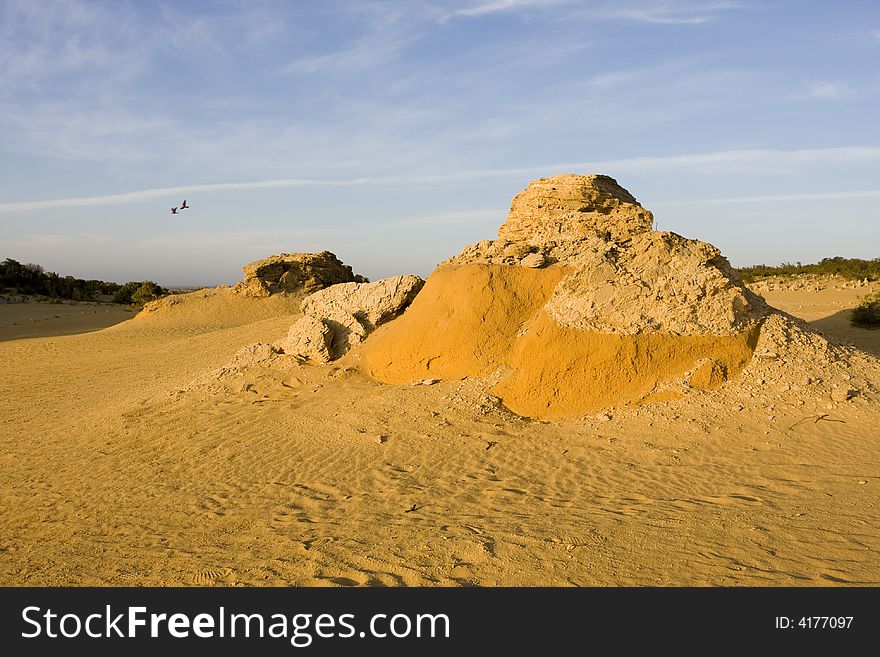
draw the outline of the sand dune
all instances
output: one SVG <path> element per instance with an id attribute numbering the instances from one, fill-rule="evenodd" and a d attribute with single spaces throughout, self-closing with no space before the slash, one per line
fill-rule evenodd
<path id="1" fill-rule="evenodd" d="M 227 365 L 244 343 L 281 339 L 291 321 L 291 298 L 251 299 L 220 290 L 91 334 L 0 343 L 0 355 L 9 374 L 2 382 L 2 531 L 0 535 L 0 580 L 4 585 L 141 584 L 511 584 L 664 584 L 773 585 L 876 584 L 880 582 L 876 389 L 836 404 L 816 384 L 743 382 L 691 398 L 564 422 L 531 421 L 512 414 L 472 379 L 419 386 L 377 384 L 345 362 L 312 367 L 278 355 L 275 362 L 245 365 L 192 387 L 192 382 Z M 800 293 L 780 290 L 769 296 L 774 304 L 792 312 L 802 303 Z M 817 304 L 853 303 L 854 294 L 829 288 L 816 296 Z M 877 361 L 856 351 L 856 370 L 876 377 Z"/>
<path id="2" fill-rule="evenodd" d="M 101 329 L 131 318 L 135 315 L 122 305 L 82 302 L 53 303 L 33 302 L 0 303 L 0 341 L 16 339 L 77 334 Z"/>

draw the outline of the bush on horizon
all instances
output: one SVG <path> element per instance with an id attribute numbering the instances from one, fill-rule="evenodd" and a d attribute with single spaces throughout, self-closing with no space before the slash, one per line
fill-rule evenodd
<path id="1" fill-rule="evenodd" d="M 850 320 L 853 325 L 865 328 L 880 328 L 880 292 L 869 296 L 851 311 Z"/>
<path id="2" fill-rule="evenodd" d="M 152 281 L 132 281 L 122 285 L 115 294 L 113 299 L 114 303 L 118 303 L 127 304 L 138 307 L 142 307 L 145 303 L 156 299 L 167 294 L 169 292 Z"/>
<path id="3" fill-rule="evenodd" d="M 134 292 L 132 295 L 132 305 L 141 307 L 148 302 L 157 299 L 165 293 L 165 290 L 152 281 L 144 281 Z"/>
<path id="4" fill-rule="evenodd" d="M 838 275 L 850 280 L 861 280 L 865 279 L 872 281 L 880 279 L 880 257 L 868 260 L 856 258 L 845 258 L 838 256 L 831 258 L 825 258 L 815 264 L 785 263 L 775 266 L 769 266 L 764 264 L 751 266 L 737 269 L 745 282 L 749 283 L 764 277 L 785 275 L 792 276 L 807 274 L 820 275 Z"/>

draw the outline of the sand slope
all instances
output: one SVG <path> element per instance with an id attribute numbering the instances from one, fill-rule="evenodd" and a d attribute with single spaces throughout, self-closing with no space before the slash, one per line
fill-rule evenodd
<path id="1" fill-rule="evenodd" d="M 836 375 L 858 383 L 859 395 L 846 402 L 831 402 L 825 385 L 775 374 L 765 346 L 737 381 L 684 399 L 556 423 L 520 419 L 473 378 L 419 386 L 380 384 L 359 373 L 355 357 L 318 368 L 254 349 L 232 359 L 244 344 L 282 339 L 299 299 L 249 299 L 223 290 L 207 291 L 93 334 L 0 342 L 5 375 L 0 382 L 0 585 L 156 585 L 160 584 L 451 585 L 880 585 L 880 457 L 877 400 L 878 363 L 865 351 Z M 796 313 L 801 298 L 784 290 L 767 295 L 771 303 Z M 856 301 L 829 288 L 824 303 Z"/>

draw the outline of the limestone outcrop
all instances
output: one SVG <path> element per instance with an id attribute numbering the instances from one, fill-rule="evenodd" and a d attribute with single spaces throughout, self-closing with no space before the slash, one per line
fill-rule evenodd
<path id="1" fill-rule="evenodd" d="M 763 299 L 749 290 L 715 246 L 672 233 L 653 231 L 653 215 L 609 176 L 568 174 L 536 180 L 514 198 L 507 220 L 499 229 L 498 239 L 478 242 L 436 268 L 407 313 L 372 337 L 362 348 L 366 371 L 379 380 L 397 384 L 428 378 L 486 377 L 495 382 L 493 389 L 512 410 L 531 417 L 554 418 L 575 416 L 613 405 L 639 403 L 670 397 L 667 388 L 675 382 L 697 388 L 712 388 L 737 375 L 751 359 L 760 323 L 769 311 Z"/>
<path id="2" fill-rule="evenodd" d="M 338 283 L 367 283 L 366 277 L 354 274 L 351 267 L 342 263 L 332 252 L 324 251 L 319 253 L 284 253 L 253 262 L 243 267 L 244 281 L 242 288 L 247 294 L 264 297 L 277 293 L 302 293 L 307 294 Z"/>
<path id="3" fill-rule="evenodd" d="M 350 348 L 360 343 L 378 326 L 396 317 L 408 307 L 424 285 L 423 279 L 413 275 L 400 275 L 369 283 L 344 283 L 333 285 L 307 296 L 300 305 L 303 315 L 291 326 L 286 339 L 278 346 L 286 353 L 319 363 L 334 360 L 347 353 Z"/>
<path id="4" fill-rule="evenodd" d="M 626 239 L 634 234 L 652 231 L 653 215 L 639 204 L 633 196 L 612 178 L 602 175 L 563 174 L 534 181 L 513 199 L 507 221 L 499 228 L 499 241 L 526 244 L 543 244 L 562 241 L 577 241 L 594 236 L 611 240 Z"/>

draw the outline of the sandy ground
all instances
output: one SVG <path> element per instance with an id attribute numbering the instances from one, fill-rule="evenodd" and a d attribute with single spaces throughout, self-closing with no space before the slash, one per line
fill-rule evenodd
<path id="1" fill-rule="evenodd" d="M 795 289 L 776 279 L 753 286 L 772 305 L 810 322 L 813 327 L 825 334 L 845 343 L 854 345 L 873 354 L 880 356 L 880 330 L 869 330 L 853 326 L 849 321 L 849 311 L 871 292 L 880 292 L 880 283 L 865 287 L 851 287 L 838 280 L 832 279 L 821 279 L 816 286 L 805 286 L 809 289 Z"/>
<path id="2" fill-rule="evenodd" d="M 564 422 L 532 422 L 508 412 L 475 381 L 468 379 L 421 386 L 377 384 L 348 362 L 308 367 L 282 357 L 270 363 L 229 363 L 244 344 L 276 341 L 285 335 L 298 302 L 280 297 L 250 299 L 222 291 L 196 293 L 173 307 L 92 333 L 0 342 L 4 375 L 0 383 L 0 585 L 880 585 L 880 410 L 869 392 L 835 404 L 811 384 L 733 381 L 711 394 Z M 868 291 L 833 288 L 766 292 L 769 302 L 877 355 L 880 333 L 850 328 L 843 313 Z M 877 361 L 866 355 L 859 365 L 869 378 L 880 371 Z"/>
<path id="3" fill-rule="evenodd" d="M 87 302 L 44 303 L 27 302 L 23 303 L 0 303 L 0 341 L 28 338 L 68 335 L 88 332 L 101 329 L 131 318 L 134 314 L 123 305 Z"/>

